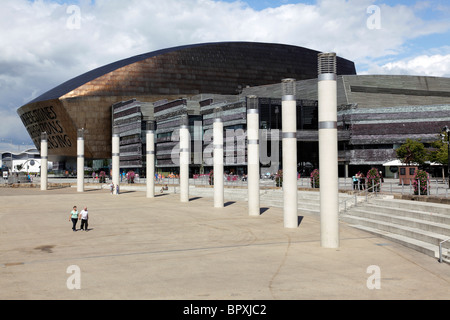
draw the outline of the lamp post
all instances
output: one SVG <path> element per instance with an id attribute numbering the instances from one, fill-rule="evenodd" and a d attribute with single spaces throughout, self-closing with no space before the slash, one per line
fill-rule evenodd
<path id="1" fill-rule="evenodd" d="M 447 136 L 447 141 L 444 143 L 447 143 L 448 149 L 448 169 L 447 171 L 448 185 L 450 189 L 450 130 L 448 126 L 446 124 L 446 126 L 442 128 L 442 132 L 445 132 Z M 445 139 L 445 136 L 443 136 L 443 139 Z"/>
<path id="2" fill-rule="evenodd" d="M 248 177 L 247 181 L 248 189 L 248 208 L 250 216 L 260 216 L 260 190 L 259 182 L 260 178 L 259 165 L 259 123 L 258 102 L 258 98 L 255 96 L 249 96 L 247 99 L 247 123 L 248 145 L 248 159 L 247 163 L 248 169 L 247 168 Z"/>
<path id="3" fill-rule="evenodd" d="M 180 202 L 189 202 L 189 174 L 190 152 L 190 145 L 189 126 L 189 122 L 188 113 L 181 115 L 180 122 L 180 155 L 179 159 L 180 163 L 180 173 L 179 177 L 180 181 Z"/>
<path id="4" fill-rule="evenodd" d="M 84 148 L 85 150 L 84 143 L 84 134 L 85 130 L 86 129 L 82 128 L 77 130 L 77 191 L 80 192 L 84 192 Z"/>
<path id="5" fill-rule="evenodd" d="M 147 198 L 154 198 L 155 194 L 154 190 L 155 186 L 154 176 L 155 170 L 155 154 L 154 135 L 155 137 L 154 130 L 154 121 L 150 121 L 147 123 L 146 140 L 146 184 Z"/>
<path id="6" fill-rule="evenodd" d="M 320 208 L 321 230 L 321 246 L 327 248 L 339 248 L 339 211 L 338 188 L 338 149 L 337 126 L 337 114 L 336 53 L 323 53 L 318 55 L 318 64 L 319 68 L 318 83 L 319 125 L 319 159 L 320 181 Z"/>
<path id="7" fill-rule="evenodd" d="M 284 225 L 285 228 L 298 228 L 298 202 L 297 171 L 297 141 L 296 102 L 296 86 L 295 79 L 288 78 L 282 80 L 282 150 L 283 156 L 282 160 L 283 172 L 283 199 L 284 205 L 283 209 Z"/>
<path id="8" fill-rule="evenodd" d="M 224 167 L 223 156 L 224 152 L 223 147 L 223 124 L 220 113 L 221 113 L 220 108 L 216 108 L 214 112 L 215 116 L 213 127 L 213 141 L 214 149 L 213 153 L 214 157 L 213 169 L 214 183 L 214 208 L 224 208 Z"/>
<path id="9" fill-rule="evenodd" d="M 46 132 L 42 132 L 44 133 L 41 133 L 41 151 L 40 149 L 41 157 L 41 189 L 42 191 L 46 191 L 48 187 L 48 135 Z M 12 166 L 12 159 L 11 161 L 11 168 Z"/>
<path id="10" fill-rule="evenodd" d="M 118 185 L 120 181 L 120 135 L 118 130 L 119 129 L 114 127 L 113 129 L 112 142 L 112 174 L 111 174 L 114 187 L 113 193 L 114 195 L 118 195 Z"/>

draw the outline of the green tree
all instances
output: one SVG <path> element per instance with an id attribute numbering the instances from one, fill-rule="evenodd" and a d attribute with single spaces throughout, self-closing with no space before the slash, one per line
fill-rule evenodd
<path id="1" fill-rule="evenodd" d="M 442 165 L 447 165 L 448 163 L 448 145 L 445 143 L 440 139 L 431 144 L 433 149 L 434 150 L 430 152 L 430 161 L 438 163 Z M 447 133 L 445 133 L 445 141 L 447 141 Z"/>
<path id="2" fill-rule="evenodd" d="M 441 137 L 439 134 L 439 139 L 434 142 L 431 145 L 433 149 L 430 153 L 429 160 L 432 162 L 438 163 L 445 167 L 448 163 L 448 145 L 443 141 L 448 141 L 447 133 L 445 132 L 445 136 Z M 445 171 L 443 166 L 442 170 L 443 177 L 445 177 Z"/>
<path id="3" fill-rule="evenodd" d="M 429 155 L 423 143 L 418 140 L 407 139 L 405 143 L 401 147 L 396 150 L 397 158 L 407 165 L 416 164 L 421 165 L 429 159 Z"/>

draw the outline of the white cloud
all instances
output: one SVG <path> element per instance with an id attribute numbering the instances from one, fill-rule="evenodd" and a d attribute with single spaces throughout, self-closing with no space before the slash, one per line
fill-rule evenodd
<path id="1" fill-rule="evenodd" d="M 14 111 L 2 110 L 1 113 L 0 139 L 0 142 L 15 142 L 21 144 L 32 144 L 31 140 L 28 135 L 24 135 L 23 131 L 25 131 L 24 127 L 20 119 Z"/>
<path id="2" fill-rule="evenodd" d="M 0 110 L 6 109 L 12 116 L 16 109 L 30 100 L 61 83 L 96 67 L 138 54 L 174 46 L 195 43 L 219 41 L 255 41 L 283 43 L 307 47 L 321 51 L 332 51 L 359 64 L 372 64 L 375 59 L 408 51 L 407 40 L 449 30 L 450 23 L 446 21 L 424 21 L 417 16 L 417 10 L 421 8 L 420 4 L 416 7 L 380 5 L 380 29 L 367 29 L 368 8 L 375 0 L 320 0 L 315 4 L 289 4 L 257 11 L 242 2 L 225 2 L 209 0 L 167 0 L 163 1 L 113 0 L 80 1 L 79 28 L 67 28 L 68 19 L 79 18 L 66 11 L 68 5 L 39 0 L 35 1 L 18 0 L 14 1 L 2 1 L 0 13 L 0 27 L 2 34 L 0 49 L 0 95 L 2 99 Z M 434 54 L 414 65 L 413 61 L 404 60 L 377 68 L 386 71 L 398 71 L 407 72 L 408 68 L 419 67 L 427 62 L 435 61 Z M 430 63 L 426 69 L 430 74 L 439 75 L 443 72 Z M 19 136 L 28 137 L 24 128 Z"/>
<path id="3" fill-rule="evenodd" d="M 418 75 L 427 76 L 450 77 L 450 54 L 444 55 L 437 54 L 433 55 L 422 55 L 415 57 L 387 63 L 380 66 L 373 67 L 366 73 L 371 74 L 395 74 Z"/>

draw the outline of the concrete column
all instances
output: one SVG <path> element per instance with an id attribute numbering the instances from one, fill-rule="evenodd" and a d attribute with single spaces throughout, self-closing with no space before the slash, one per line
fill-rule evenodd
<path id="1" fill-rule="evenodd" d="M 259 139 L 259 123 L 258 100 L 257 96 L 249 96 L 247 99 L 247 128 L 248 150 L 247 175 L 248 193 L 248 208 L 250 216 L 260 216 L 260 188 L 259 181 L 260 183 Z"/>
<path id="2" fill-rule="evenodd" d="M 147 176 L 146 180 L 147 198 L 154 198 L 155 194 L 155 156 L 154 133 L 154 128 L 150 128 L 146 133 L 146 151 L 147 149 L 146 158 L 146 176 Z"/>
<path id="3" fill-rule="evenodd" d="M 224 207 L 224 162 L 223 158 L 224 154 L 223 145 L 223 123 L 221 119 L 218 115 L 218 113 L 216 110 L 216 117 L 214 121 L 213 128 L 214 160 L 213 168 L 214 182 L 214 207 L 219 208 Z"/>
<path id="4" fill-rule="evenodd" d="M 337 125 L 337 114 L 336 53 L 324 53 L 318 55 L 319 63 L 318 92 L 319 114 L 319 156 L 320 190 L 321 234 L 321 246 L 327 248 L 339 248 L 339 215 L 338 180 L 338 148 Z"/>
<path id="5" fill-rule="evenodd" d="M 120 181 L 120 137 L 118 133 L 113 133 L 112 138 L 112 181 L 114 185 L 114 189 L 113 194 L 117 196 L 117 186 L 119 185 Z"/>
<path id="6" fill-rule="evenodd" d="M 84 129 L 79 129 L 78 131 L 77 146 L 77 191 L 80 192 L 84 192 Z"/>
<path id="7" fill-rule="evenodd" d="M 41 151 L 40 149 L 41 155 L 41 190 L 44 191 L 48 189 L 48 136 L 46 132 L 41 133 Z"/>
<path id="8" fill-rule="evenodd" d="M 179 176 L 180 182 L 180 202 L 189 202 L 189 174 L 190 152 L 190 136 L 188 126 L 188 115 L 183 115 L 181 119 L 180 128 L 180 178 Z"/>
<path id="9" fill-rule="evenodd" d="M 282 161 L 283 171 L 283 190 L 284 212 L 284 228 L 298 228 L 298 214 L 297 205 L 298 199 L 297 174 L 297 134 L 296 111 L 296 98 L 295 79 L 284 79 L 282 82 L 282 149 L 283 157 Z"/>

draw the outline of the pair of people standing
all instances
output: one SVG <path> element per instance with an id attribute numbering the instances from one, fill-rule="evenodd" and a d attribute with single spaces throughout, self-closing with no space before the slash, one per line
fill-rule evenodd
<path id="1" fill-rule="evenodd" d="M 111 194 L 114 194 L 114 189 L 116 192 L 116 194 L 119 194 L 119 185 L 118 183 L 115 187 L 113 183 L 112 184 L 111 182 L 110 187 Z"/>
<path id="2" fill-rule="evenodd" d="M 74 206 L 72 212 L 71 210 L 69 221 L 72 221 L 73 226 L 72 229 L 73 231 L 77 231 L 76 229 L 76 225 L 79 219 L 80 221 L 81 219 L 81 230 L 83 230 L 83 228 L 86 232 L 88 229 L 88 211 L 86 205 L 84 208 L 81 212 L 78 212 L 77 207 L 78 206 Z"/>

